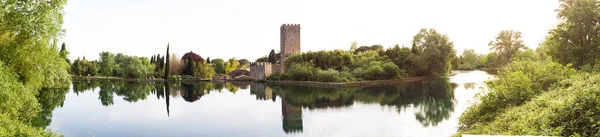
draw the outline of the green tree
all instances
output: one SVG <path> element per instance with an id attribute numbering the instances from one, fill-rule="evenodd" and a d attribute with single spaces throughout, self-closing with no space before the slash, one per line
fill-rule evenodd
<path id="1" fill-rule="evenodd" d="M 461 63 L 458 68 L 461 69 L 471 70 L 476 68 L 477 67 L 479 62 L 478 59 L 479 58 L 477 54 L 474 49 L 465 49 L 462 54 L 461 59 Z"/>
<path id="2" fill-rule="evenodd" d="M 69 65 L 61 55 L 57 47 L 57 43 L 60 39 L 64 31 L 62 27 L 64 13 L 62 10 L 67 1 L 59 0 L 38 1 L 28 0 L 16 1 L 13 0 L 0 2 L 0 48 L 0 126 L 0 136 L 51 136 L 40 129 L 42 128 L 33 128 L 29 122 L 42 110 L 36 99 L 39 90 L 50 88 L 62 88 L 69 87 L 70 77 L 68 73 Z"/>
<path id="3" fill-rule="evenodd" d="M 277 59 L 276 54 L 274 50 L 275 49 L 272 49 L 269 54 L 268 57 L 268 62 L 270 62 L 274 64 L 277 63 Z"/>
<path id="4" fill-rule="evenodd" d="M 304 62 L 302 63 L 294 63 L 290 66 L 286 68 L 286 72 L 282 75 L 283 79 L 293 80 L 304 81 L 308 81 L 315 80 L 315 76 L 319 70 L 320 69 L 315 68 L 313 64 L 309 62 Z"/>
<path id="5" fill-rule="evenodd" d="M 261 57 L 255 60 L 255 62 L 269 62 L 268 59 L 268 57 L 264 56 L 262 57 Z"/>
<path id="6" fill-rule="evenodd" d="M 370 46 L 362 46 L 358 47 L 355 51 L 354 49 L 354 54 L 358 54 L 358 53 L 367 51 L 372 50 L 379 52 L 384 51 L 384 49 L 382 45 L 374 45 Z"/>
<path id="7" fill-rule="evenodd" d="M 215 72 L 217 74 L 225 74 L 226 70 L 225 72 L 225 64 L 224 60 L 223 60 L 219 58 L 215 59 L 214 58 L 211 62 L 213 63 Z"/>
<path id="8" fill-rule="evenodd" d="M 211 61 L 209 57 L 207 57 L 206 63 L 209 64 L 211 64 Z"/>
<path id="9" fill-rule="evenodd" d="M 489 45 L 493 51 L 494 50 L 499 56 L 498 65 L 503 65 L 507 63 L 512 59 L 514 58 L 518 51 L 519 51 L 526 48 L 521 37 L 521 32 L 517 31 L 509 30 L 503 30 L 496 36 L 495 41 L 490 41 Z"/>
<path id="10" fill-rule="evenodd" d="M 246 59 L 241 59 L 237 61 L 241 64 L 240 65 L 239 68 L 249 68 L 250 64 L 250 61 Z"/>
<path id="11" fill-rule="evenodd" d="M 189 58 L 185 59 L 184 72 L 183 74 L 185 75 L 189 75 L 195 77 L 196 65 L 196 64 L 192 57 L 187 57 Z"/>
<path id="12" fill-rule="evenodd" d="M 121 53 L 117 53 L 115 56 L 115 66 L 113 68 L 113 76 L 124 77 L 126 75 L 125 72 L 124 70 L 123 72 L 123 68 L 126 66 L 122 66 L 122 64 L 125 60 L 127 56 Z"/>
<path id="13" fill-rule="evenodd" d="M 99 64 L 100 66 L 100 70 L 101 74 L 107 77 L 112 76 L 113 74 L 113 70 L 115 62 L 115 55 L 112 53 L 106 51 L 100 53 L 100 60 Z"/>
<path id="14" fill-rule="evenodd" d="M 404 68 L 406 70 L 407 68 L 408 70 L 410 65 L 411 65 L 408 59 L 412 54 L 410 48 L 404 47 L 401 48 L 400 46 L 396 44 L 393 48 L 389 49 L 386 51 L 386 55 L 391 59 L 393 63 L 400 67 Z"/>
<path id="15" fill-rule="evenodd" d="M 215 70 L 214 69 L 210 64 L 204 64 L 200 63 L 196 64 L 196 69 L 195 73 L 196 72 L 195 76 L 199 78 L 205 79 L 209 79 L 210 78 L 215 74 Z"/>
<path id="16" fill-rule="evenodd" d="M 421 54 L 420 56 L 426 75 L 433 76 L 447 76 L 450 72 L 452 67 L 451 60 L 456 56 L 456 52 L 454 49 L 453 42 L 450 41 L 448 36 L 444 34 L 439 33 L 434 29 L 421 29 L 418 34 L 414 36 L 413 41 L 413 50 L 417 49 L 417 54 Z M 418 51 L 422 49 L 422 52 Z"/>
<path id="17" fill-rule="evenodd" d="M 169 78 L 170 68 L 169 70 L 170 66 L 169 68 L 170 64 L 169 61 L 169 57 L 168 55 L 170 55 L 169 52 L 169 45 L 168 43 L 166 54 L 164 55 L 167 55 L 166 61 L 165 68 L 166 68 L 165 71 L 164 78 L 167 79 Z"/>
<path id="18" fill-rule="evenodd" d="M 554 59 L 562 64 L 567 64 L 571 63 L 576 68 L 580 68 L 586 64 L 593 65 L 597 64 L 600 59 L 600 1 L 596 0 L 559 0 L 560 4 L 559 8 L 556 11 L 558 12 L 557 16 L 560 21 L 556 27 L 550 31 L 542 45 L 542 46 L 546 48 L 546 53 Z"/>
<path id="19" fill-rule="evenodd" d="M 481 67 L 485 67 L 486 68 L 492 66 L 493 62 L 496 60 L 497 56 L 498 55 L 494 52 L 490 52 L 492 53 L 489 53 L 481 57 L 480 61 L 479 59 L 479 65 L 480 63 Z"/>
<path id="20" fill-rule="evenodd" d="M 237 69 L 238 69 L 238 68 L 240 64 L 235 58 L 232 58 L 228 60 L 225 64 L 225 74 L 226 74 Z"/>
<path id="21" fill-rule="evenodd" d="M 61 48 L 59 52 L 61 58 L 65 59 L 68 64 L 69 64 L 71 63 L 69 57 L 68 59 L 69 51 L 66 50 L 66 46 L 64 42 L 63 41 Z"/>

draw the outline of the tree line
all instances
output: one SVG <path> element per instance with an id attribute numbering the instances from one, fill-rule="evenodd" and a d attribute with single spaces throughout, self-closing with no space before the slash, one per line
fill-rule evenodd
<path id="1" fill-rule="evenodd" d="M 397 45 L 386 50 L 382 45 L 364 46 L 358 47 L 356 42 L 352 44 L 350 50 L 339 50 L 298 53 L 290 55 L 285 62 L 286 71 L 278 77 L 282 79 L 287 80 L 319 81 L 328 82 L 345 82 L 367 80 L 394 79 L 412 76 L 446 76 L 450 74 L 452 67 L 451 61 L 455 58 L 456 54 L 453 43 L 447 35 L 440 33 L 434 29 L 422 29 L 414 37 L 411 48 Z"/>
<path id="2" fill-rule="evenodd" d="M 146 57 L 130 56 L 119 53 L 115 54 L 107 51 L 99 53 L 100 57 L 99 60 L 87 60 L 85 57 L 74 60 L 71 65 L 70 72 L 74 77 L 89 76 L 118 77 L 125 78 L 165 78 L 165 71 L 171 76 L 168 78 L 195 78 L 208 79 L 215 75 L 226 74 L 240 68 L 249 69 L 250 62 L 246 59 L 242 59 L 238 60 L 234 58 L 225 61 L 219 58 L 211 60 L 208 57 L 206 60 L 199 55 L 191 51 L 186 53 L 180 58 L 174 53 L 167 55 L 156 54 L 151 56 L 150 58 Z"/>

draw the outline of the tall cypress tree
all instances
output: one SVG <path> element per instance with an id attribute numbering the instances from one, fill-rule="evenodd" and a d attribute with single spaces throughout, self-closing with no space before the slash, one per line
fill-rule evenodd
<path id="1" fill-rule="evenodd" d="M 195 62 L 191 56 L 187 58 L 185 62 L 186 64 L 184 68 L 184 74 L 189 75 L 195 77 L 194 72 L 195 66 Z"/>
<path id="2" fill-rule="evenodd" d="M 268 62 L 274 63 L 273 64 L 277 62 L 276 58 L 276 54 L 274 50 L 275 49 L 272 49 L 269 54 L 268 57 Z"/>
<path id="3" fill-rule="evenodd" d="M 169 65 L 170 65 L 169 60 L 169 55 L 168 57 L 169 53 L 169 43 L 167 47 L 166 58 L 166 63 L 164 67 L 165 67 L 165 72 L 164 76 L 166 80 L 167 79 L 169 78 L 169 70 L 170 72 Z"/>
<path id="4" fill-rule="evenodd" d="M 155 60 L 155 56 L 153 55 L 152 54 L 150 61 L 151 64 L 156 64 Z"/>
<path id="5" fill-rule="evenodd" d="M 160 68 L 161 72 L 163 70 L 165 70 L 165 58 L 163 55 L 162 58 L 161 56 L 159 60 L 160 64 Z"/>

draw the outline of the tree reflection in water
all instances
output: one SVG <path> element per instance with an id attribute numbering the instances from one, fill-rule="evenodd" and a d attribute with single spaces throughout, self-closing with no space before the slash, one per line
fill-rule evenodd
<path id="1" fill-rule="evenodd" d="M 55 108 L 62 107 L 63 103 L 64 103 L 66 94 L 70 90 L 67 88 L 63 88 L 61 89 L 42 89 L 37 96 L 38 101 L 40 104 L 42 109 L 38 114 L 38 116 L 33 119 L 32 118 L 31 124 L 36 127 L 39 127 L 44 129 L 48 126 L 49 126 L 52 120 L 52 113 Z"/>
<path id="2" fill-rule="evenodd" d="M 469 83 L 464 83 L 464 88 L 467 89 L 475 89 L 475 87 L 476 83 L 471 82 Z"/>
<path id="3" fill-rule="evenodd" d="M 456 84 L 451 84 L 448 79 L 436 79 L 429 81 L 421 81 L 405 83 L 392 86 L 383 86 L 359 88 L 314 88 L 304 87 L 276 86 L 272 87 L 275 93 L 281 95 L 282 101 L 295 107 L 301 107 L 311 109 L 325 109 L 347 107 L 352 105 L 356 101 L 367 103 L 377 103 L 383 106 L 393 106 L 397 108 L 399 113 L 408 108 L 416 108 L 415 119 L 421 123 L 423 127 L 436 126 L 443 121 L 449 119 L 450 115 L 454 110 L 455 105 L 454 90 L 457 86 Z M 284 118 L 286 117 L 284 112 Z"/>
<path id="4" fill-rule="evenodd" d="M 317 88 L 286 86 L 268 86 L 263 83 L 241 82 L 222 83 L 200 82 L 176 82 L 172 83 L 158 82 L 137 82 L 115 81 L 81 81 L 73 82 L 73 92 L 77 94 L 84 92 L 93 90 L 99 87 L 98 98 L 103 106 L 109 106 L 114 104 L 115 95 L 122 97 L 126 102 L 133 102 L 144 100 L 150 95 L 156 95 L 157 98 L 164 98 L 166 105 L 167 115 L 169 115 L 170 97 L 181 97 L 188 102 L 194 102 L 199 100 L 204 96 L 208 95 L 212 92 L 222 92 L 223 89 L 235 94 L 241 89 L 246 89 L 250 88 L 250 94 L 255 95 L 257 100 L 271 101 L 275 102 L 278 95 L 281 100 L 282 116 L 282 129 L 287 133 L 297 133 L 303 131 L 302 112 L 302 108 L 313 109 L 326 109 L 347 107 L 351 106 L 356 102 L 380 104 L 382 106 L 391 106 L 397 109 L 398 113 L 403 113 L 406 109 L 413 108 L 415 117 L 424 127 L 432 126 L 436 126 L 441 122 L 449 118 L 455 107 L 454 89 L 458 85 L 449 83 L 449 79 L 434 79 L 436 80 L 411 82 L 390 86 L 382 86 L 359 88 Z M 32 122 L 43 127 L 48 126 L 52 110 L 62 103 L 67 90 L 62 90 L 62 92 L 40 92 L 39 98 L 41 104 L 48 104 L 43 106 L 44 110 L 40 116 L 39 120 Z M 465 84 L 465 89 L 471 86 Z"/>

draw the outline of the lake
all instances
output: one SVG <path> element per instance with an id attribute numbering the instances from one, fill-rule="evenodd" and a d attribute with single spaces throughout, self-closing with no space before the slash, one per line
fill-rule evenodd
<path id="1" fill-rule="evenodd" d="M 91 136 L 102 137 L 130 137 L 137 136 L 144 137 L 163 136 L 176 137 L 205 136 L 276 137 L 283 136 L 352 137 L 375 136 L 379 137 L 394 136 L 418 137 L 429 136 L 436 137 L 453 135 L 457 130 L 459 117 L 470 105 L 475 94 L 485 89 L 484 81 L 492 76 L 482 71 L 455 71 L 450 77 L 424 81 L 419 81 L 387 86 L 334 89 L 267 85 L 263 83 L 243 82 L 213 83 L 191 83 L 181 82 L 175 83 L 149 82 L 99 81 L 74 81 L 71 89 L 57 90 L 53 92 L 42 92 L 38 97 L 43 107 L 42 116 L 35 122 L 67 137 Z"/>

